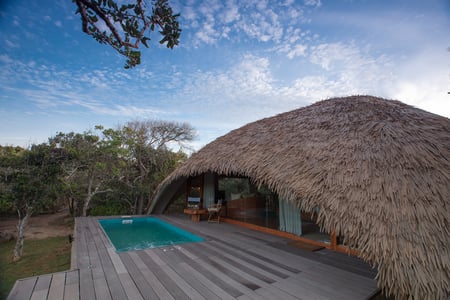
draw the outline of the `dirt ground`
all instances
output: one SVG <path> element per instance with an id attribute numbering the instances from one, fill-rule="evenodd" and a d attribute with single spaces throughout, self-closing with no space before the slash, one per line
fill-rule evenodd
<path id="1" fill-rule="evenodd" d="M 49 237 L 66 236 L 73 233 L 73 222 L 67 210 L 64 210 L 53 214 L 46 214 L 34 216 L 31 217 L 25 229 L 25 239 L 44 239 Z M 17 223 L 17 218 L 0 218 L 0 233 L 12 234 L 16 237 L 17 229 L 16 230 Z"/>

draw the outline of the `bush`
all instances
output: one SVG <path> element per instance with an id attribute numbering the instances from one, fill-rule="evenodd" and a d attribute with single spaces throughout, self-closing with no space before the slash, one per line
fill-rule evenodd
<path id="1" fill-rule="evenodd" d="M 12 216 L 12 215 L 16 216 L 17 214 L 17 213 L 14 209 L 12 202 L 7 199 L 0 197 L 0 215 L 3 216 Z"/>
<path id="2" fill-rule="evenodd" d="M 128 212 L 128 207 L 126 207 L 119 203 L 109 203 L 111 204 L 106 204 L 98 205 L 90 209 L 89 214 L 89 215 L 94 216 L 103 216 L 120 215 L 127 214 Z"/>

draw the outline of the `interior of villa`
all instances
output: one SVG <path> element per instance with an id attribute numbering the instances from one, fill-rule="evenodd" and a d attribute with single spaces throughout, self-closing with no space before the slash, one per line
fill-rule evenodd
<path id="1" fill-rule="evenodd" d="M 221 217 L 226 219 L 256 226 L 262 228 L 266 228 L 282 232 L 287 232 L 311 241 L 322 244 L 328 248 L 331 242 L 330 233 L 322 232 L 316 222 L 316 214 L 304 212 L 289 202 L 279 198 L 277 194 L 273 192 L 265 186 L 257 186 L 248 177 L 233 176 L 220 176 L 211 173 L 209 174 L 204 174 L 189 179 L 187 183 L 186 200 L 185 207 L 190 210 L 205 210 L 219 201 L 222 202 Z"/>

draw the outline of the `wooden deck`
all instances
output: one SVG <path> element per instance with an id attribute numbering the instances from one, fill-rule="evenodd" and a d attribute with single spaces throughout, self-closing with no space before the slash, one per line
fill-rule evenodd
<path id="1" fill-rule="evenodd" d="M 72 253 L 72 271 L 63 272 L 18 280 L 9 295 L 8 299 L 158 299 L 335 299 L 368 299 L 378 291 L 374 277 L 376 272 L 360 260 L 328 250 L 310 252 L 288 245 L 289 240 L 225 223 L 193 223 L 187 218 L 160 216 L 164 220 L 204 237 L 207 241 L 161 248 L 117 253 L 102 230 L 96 218 L 77 218 L 75 224 L 75 241 Z"/>

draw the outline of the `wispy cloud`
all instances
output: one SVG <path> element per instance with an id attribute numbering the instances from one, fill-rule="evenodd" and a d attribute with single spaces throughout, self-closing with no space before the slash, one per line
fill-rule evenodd
<path id="1" fill-rule="evenodd" d="M 448 73 L 448 45 L 442 46 L 448 35 L 448 30 L 442 30 L 442 24 L 450 24 L 437 9 L 425 12 L 436 14 L 430 17 L 420 10 L 404 11 L 390 8 L 399 4 L 381 5 L 385 10 L 367 9 L 357 13 L 352 9 L 361 5 L 344 1 L 346 9 L 335 9 L 319 0 L 287 0 L 281 1 L 193 0 L 173 1 L 176 11 L 181 13 L 182 38 L 180 47 L 172 51 L 155 47 L 143 50 L 142 65 L 135 69 L 125 71 L 117 61 L 124 59 L 108 48 L 99 45 L 81 33 L 79 17 L 74 15 L 74 3 L 58 0 L 53 14 L 44 4 L 25 4 L 16 9 L 8 31 L 0 35 L 0 44 L 4 45 L 0 52 L 0 117 L 9 128 L 22 117 L 23 123 L 43 124 L 52 119 L 52 128 L 43 134 L 57 130 L 85 130 L 88 125 L 102 124 L 108 126 L 112 123 L 138 118 L 168 119 L 191 122 L 199 131 L 200 140 L 196 141 L 196 148 L 208 141 L 248 122 L 300 107 L 325 98 L 355 94 L 371 94 L 400 100 L 450 117 Z M 30 44 L 39 45 L 30 50 Z"/>
<path id="2" fill-rule="evenodd" d="M 320 7 L 322 5 L 321 0 L 304 0 L 305 5 L 310 6 Z"/>
<path id="3" fill-rule="evenodd" d="M 290 39 L 286 34 L 290 29 L 288 27 L 297 26 L 305 20 L 302 6 L 294 1 L 286 1 L 286 3 L 262 1 L 252 1 L 238 2 L 233 0 L 229 0 L 224 2 L 218 1 L 193 1 L 187 5 L 180 6 L 184 26 L 194 30 L 194 35 L 193 44 L 197 47 L 202 44 L 216 44 L 221 38 L 230 39 L 238 41 L 242 39 L 241 33 L 249 39 L 265 43 L 269 41 L 279 43 Z M 245 18 L 241 17 L 245 13 Z"/>
<path id="4" fill-rule="evenodd" d="M 119 116 L 123 118 L 131 118 L 135 117 L 150 118 L 156 115 L 165 115 L 164 111 L 139 102 L 134 103 L 129 99 L 122 105 L 120 99 L 111 98 L 111 91 L 115 92 L 128 86 L 130 75 L 123 72 L 116 72 L 109 70 L 96 70 L 91 73 L 81 71 L 75 72 L 70 72 L 58 69 L 55 65 L 37 65 L 34 61 L 26 62 L 16 61 L 5 55 L 0 55 L 0 62 L 2 67 L 0 88 L 3 92 L 3 97 L 25 101 L 30 104 L 26 110 L 32 114 L 45 114 L 50 115 L 54 113 L 71 115 L 80 113 L 113 116 Z M 146 80 L 148 75 L 146 74 L 141 79 L 137 76 L 137 80 Z M 127 92 L 134 89 L 130 87 Z M 4 105 L 8 105 L 5 101 Z"/>

